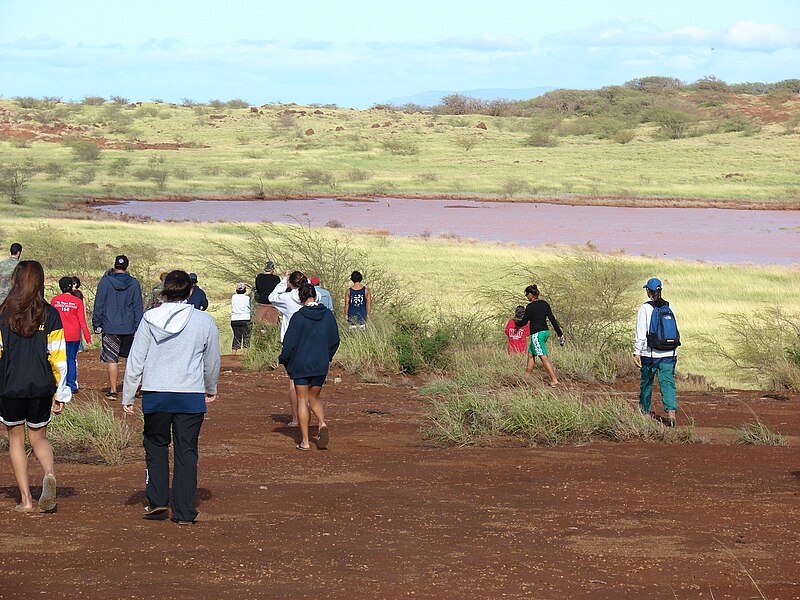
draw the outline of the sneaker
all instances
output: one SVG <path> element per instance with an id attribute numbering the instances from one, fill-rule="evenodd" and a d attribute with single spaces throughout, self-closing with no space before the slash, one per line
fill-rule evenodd
<path id="1" fill-rule="evenodd" d="M 105 393 L 105 398 L 109 400 L 114 400 L 115 402 L 118 398 L 117 392 L 113 391 L 109 391 Z"/>
<path id="2" fill-rule="evenodd" d="M 39 512 L 46 513 L 54 512 L 56 508 L 56 479 L 54 475 L 45 475 L 42 484 L 42 490 L 38 505 Z"/>
<path id="3" fill-rule="evenodd" d="M 185 526 L 186 525 L 192 525 L 196 523 L 195 519 L 190 521 L 188 520 L 183 520 L 173 517 L 172 516 L 171 521 L 179 525 Z"/>

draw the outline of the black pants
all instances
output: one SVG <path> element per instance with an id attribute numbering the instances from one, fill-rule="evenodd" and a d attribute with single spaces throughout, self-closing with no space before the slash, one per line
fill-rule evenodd
<path id="1" fill-rule="evenodd" d="M 143 444 L 146 456 L 147 477 L 146 492 L 148 502 L 151 507 L 170 506 L 169 471 L 169 456 L 170 432 L 174 443 L 174 472 L 172 482 L 172 518 L 183 521 L 194 521 L 198 513 L 195 508 L 195 496 L 197 481 L 198 447 L 199 434 L 205 413 L 151 413 L 144 415 L 144 437 Z"/>
<path id="2" fill-rule="evenodd" d="M 236 321 L 231 321 L 231 325 L 233 332 L 233 338 L 232 349 L 237 350 L 241 348 L 249 348 L 250 344 L 250 338 L 251 334 L 250 329 L 250 320 L 238 320 Z"/>

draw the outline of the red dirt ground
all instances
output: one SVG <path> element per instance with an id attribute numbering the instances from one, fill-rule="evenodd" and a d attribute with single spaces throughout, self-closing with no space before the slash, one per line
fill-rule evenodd
<path id="1" fill-rule="evenodd" d="M 703 435 L 722 440 L 724 426 L 753 420 L 742 399 L 771 427 L 792 436 L 789 447 L 746 447 L 715 443 L 678 446 L 655 443 L 596 443 L 580 447 L 544 448 L 509 447 L 437 448 L 419 434 L 426 403 L 407 381 L 391 386 L 361 384 L 345 373 L 343 384 L 324 388 L 332 434 L 330 450 L 302 453 L 294 450 L 295 431 L 286 428 L 285 376 L 275 373 L 246 373 L 229 357 L 224 360 L 218 402 L 212 405 L 202 431 L 197 525 L 186 527 L 142 520 L 144 469 L 142 449 L 131 449 L 131 462 L 120 467 L 58 462 L 59 512 L 53 515 L 27 515 L 0 510 L 0 598 L 403 598 L 761 598 L 750 576 L 768 598 L 800 598 L 800 509 L 799 394 L 781 402 L 753 392 L 681 394 L 683 413 L 695 417 Z M 103 375 L 95 352 L 80 355 L 80 378 L 86 390 L 102 390 Z M 3 464 L 2 498 L 10 510 L 17 491 L 7 462 Z"/>

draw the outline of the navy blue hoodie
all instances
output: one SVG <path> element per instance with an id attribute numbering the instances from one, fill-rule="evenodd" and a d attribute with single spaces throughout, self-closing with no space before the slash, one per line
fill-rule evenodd
<path id="1" fill-rule="evenodd" d="M 138 281 L 127 272 L 118 273 L 113 272 L 104 276 L 99 283 L 95 299 L 92 320 L 92 329 L 102 328 L 102 333 L 121 335 L 134 334 L 143 316 L 143 306 L 141 289 Z"/>
<path id="2" fill-rule="evenodd" d="M 331 311 L 324 306 L 318 304 L 302 307 L 293 315 L 283 341 L 283 348 L 278 361 L 285 366 L 291 379 L 328 375 L 329 364 L 338 348 L 340 341 L 337 323 Z"/>

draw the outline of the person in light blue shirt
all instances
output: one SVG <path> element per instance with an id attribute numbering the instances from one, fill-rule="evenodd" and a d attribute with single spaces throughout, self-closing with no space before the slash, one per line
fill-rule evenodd
<path id="1" fill-rule="evenodd" d="M 332 312 L 334 312 L 334 307 L 331 295 L 329 291 L 325 288 L 321 287 L 319 278 L 314 277 L 310 279 L 310 283 L 315 286 L 317 296 L 317 302 L 327 308 Z"/>

